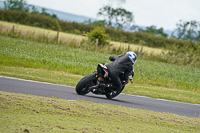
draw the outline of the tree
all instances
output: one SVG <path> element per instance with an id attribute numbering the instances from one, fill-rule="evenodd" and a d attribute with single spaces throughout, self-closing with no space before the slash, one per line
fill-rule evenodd
<path id="1" fill-rule="evenodd" d="M 41 14 L 46 16 L 50 16 L 54 18 L 57 18 L 57 15 L 56 14 L 52 14 L 52 15 L 47 12 L 45 8 L 42 8 L 42 10 Z"/>
<path id="2" fill-rule="evenodd" d="M 29 11 L 29 7 L 27 5 L 26 0 L 6 0 L 8 1 L 4 1 L 4 8 L 7 10 L 19 10 L 27 12 Z"/>
<path id="3" fill-rule="evenodd" d="M 141 29 L 139 29 L 139 31 L 146 32 L 157 35 L 158 36 L 162 36 L 167 37 L 168 36 L 165 32 L 164 34 L 164 29 L 162 28 L 157 29 L 156 26 L 152 25 L 153 26 L 148 27 L 147 26 L 145 30 Z"/>
<path id="4" fill-rule="evenodd" d="M 100 9 L 97 15 L 99 16 L 103 16 L 106 23 L 107 22 L 108 22 L 108 26 L 113 27 L 114 25 L 118 28 L 123 28 L 123 26 L 131 24 L 133 21 L 133 17 L 132 12 L 130 12 L 122 8 L 114 8 L 108 5 L 106 6 L 105 6 L 101 8 Z"/>
<path id="5" fill-rule="evenodd" d="M 97 28 L 93 30 L 88 34 L 88 39 L 93 42 L 97 41 L 98 39 L 98 45 L 105 46 L 103 45 L 109 44 L 109 38 L 108 34 L 106 34 L 105 30 L 101 28 Z"/>
<path id="6" fill-rule="evenodd" d="M 104 6 L 106 7 L 102 7 L 99 11 L 97 15 L 102 16 L 104 16 L 105 22 L 107 19 L 108 23 L 108 26 L 112 27 L 112 22 L 114 18 L 114 9 L 113 8 L 109 6 Z"/>
<path id="7" fill-rule="evenodd" d="M 126 9 L 120 8 L 116 8 L 114 17 L 116 22 L 117 27 L 119 28 L 123 28 L 124 25 L 129 25 L 132 21 L 133 23 L 133 16 L 131 12 L 124 10 Z"/>
<path id="8" fill-rule="evenodd" d="M 31 7 L 31 6 L 29 6 L 26 2 L 26 0 L 6 0 L 8 1 L 4 1 L 4 8 L 7 10 L 17 10 L 22 11 L 29 12 L 29 7 Z M 42 13 L 39 12 L 35 7 L 36 6 L 32 6 L 32 8 L 31 12 L 29 13 L 35 14 L 39 13 L 43 15 L 50 16 L 54 18 L 57 18 L 57 15 L 56 14 L 52 14 L 52 15 L 48 13 L 47 13 L 45 8 L 42 8 Z"/>
<path id="9" fill-rule="evenodd" d="M 32 11 L 31 12 L 32 14 L 36 14 L 40 12 L 34 7 L 36 6 L 32 6 Z"/>
<path id="10" fill-rule="evenodd" d="M 93 21 L 90 19 L 83 22 L 86 24 L 88 24 L 101 27 L 106 27 L 107 25 L 105 21 L 103 20 L 104 21 L 99 20 L 101 21 Z"/>
<path id="11" fill-rule="evenodd" d="M 176 24 L 177 28 L 172 34 L 172 37 L 185 40 L 194 41 L 200 41 L 200 22 L 194 20 L 190 21 L 182 22 L 184 21 L 180 20 L 180 23 Z"/>

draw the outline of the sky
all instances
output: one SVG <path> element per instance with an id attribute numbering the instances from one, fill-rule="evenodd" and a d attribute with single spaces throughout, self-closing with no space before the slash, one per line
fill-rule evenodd
<path id="1" fill-rule="evenodd" d="M 200 0 L 126 0 L 124 4 L 118 5 L 119 6 L 133 13 L 134 17 L 134 24 L 140 26 L 150 26 L 154 25 L 158 28 L 164 28 L 164 30 L 175 30 L 176 28 L 176 24 L 181 22 L 179 21 L 181 20 L 186 21 L 197 20 L 195 21 L 200 21 Z M 31 4 L 39 6 L 69 13 L 100 19 L 97 15 L 99 9 L 106 5 L 111 4 L 111 1 L 112 0 L 26 0 L 28 4 Z M 115 8 L 118 4 L 112 4 Z M 112 3 L 116 3 L 117 2 L 112 2 Z"/>

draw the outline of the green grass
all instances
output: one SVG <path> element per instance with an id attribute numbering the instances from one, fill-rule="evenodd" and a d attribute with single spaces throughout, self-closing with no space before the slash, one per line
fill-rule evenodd
<path id="1" fill-rule="evenodd" d="M 20 67 L 4 66 L 0 65 L 0 75 L 11 77 L 14 77 L 23 79 L 39 81 L 53 83 L 62 85 L 75 86 L 82 77 L 83 79 L 83 76 L 79 75 L 77 75 L 70 73 L 62 71 L 55 71 L 43 69 L 28 68 Z"/>
<path id="2" fill-rule="evenodd" d="M 43 69 L 64 71 L 76 74 L 86 75 L 91 73 L 95 70 L 98 63 L 109 62 L 108 57 L 111 55 L 101 53 L 88 51 L 79 49 L 71 48 L 63 46 L 47 44 L 38 43 L 16 39 L 0 36 L 0 64 L 10 66 L 15 66 L 35 68 L 39 68 Z M 200 68 L 195 68 L 175 65 L 141 60 L 138 60 L 135 66 L 135 75 L 134 80 L 136 83 L 174 88 L 191 91 L 199 93 L 200 85 Z"/>
<path id="3" fill-rule="evenodd" d="M 164 63 L 148 61 L 140 60 L 135 64 L 136 72 L 135 78 L 134 80 L 141 84 L 148 84 L 157 86 L 161 86 L 165 87 L 181 89 L 182 90 L 192 91 L 200 93 L 200 69 L 198 68 L 189 67 L 180 65 L 176 65 Z"/>
<path id="4" fill-rule="evenodd" d="M 0 63 L 4 65 L 17 66 L 29 67 L 34 68 L 40 68 L 52 70 L 61 70 L 77 74 L 82 74 L 84 75 L 90 73 L 94 71 L 96 67 L 98 62 L 104 62 L 109 56 L 110 55 L 101 54 L 94 52 L 85 51 L 80 49 L 76 49 L 62 46 L 53 45 L 49 44 L 49 45 L 22 40 L 9 38 L 0 36 L 0 42 L 1 40 L 0 49 Z"/>
<path id="5" fill-rule="evenodd" d="M 42 81 L 73 86 L 85 75 L 90 74 L 95 70 L 98 63 L 107 62 L 110 55 L 96 52 L 87 51 L 79 49 L 70 48 L 65 46 L 38 43 L 16 39 L 0 36 L 0 68 L 0 75 L 29 79 Z M 199 94 L 200 86 L 200 68 L 195 68 L 154 62 L 141 60 L 138 59 L 137 63 L 135 65 L 135 75 L 133 79 L 134 83 L 133 85 L 128 84 L 124 92 L 124 93 L 147 96 L 152 97 L 178 101 L 192 103 L 196 103 L 200 104 L 200 92 Z M 83 75 L 81 76 L 76 76 L 78 75 Z"/>
<path id="6" fill-rule="evenodd" d="M 129 108 L 125 107 L 112 105 L 108 104 L 102 104 L 84 101 L 70 101 L 62 99 L 56 98 L 47 98 L 29 95 L 17 94 L 6 92 L 0 92 L 0 115 L 1 119 L 0 124 L 0 128 L 1 132 L 32 132 L 36 133 L 45 132 L 50 133 L 67 132 L 71 133 L 86 132 L 90 133 L 95 132 L 110 132 L 108 133 L 117 132 L 125 133 L 130 132 L 146 132 L 161 133 L 176 132 L 195 133 L 199 132 L 200 128 L 200 118 L 190 118 L 167 113 L 159 113 L 145 110 Z"/>
<path id="7" fill-rule="evenodd" d="M 75 87 L 78 82 L 83 76 L 70 73 L 62 71 L 55 71 L 43 69 L 27 68 L 22 67 L 18 67 L 4 66 L 0 65 L 0 75 L 2 75 L 10 77 L 15 77 L 24 79 L 40 81 L 58 84 L 64 85 L 73 86 Z M 125 88 L 123 92 L 123 93 L 135 95 L 149 96 L 147 97 L 166 99 L 176 101 L 183 102 L 200 104 L 200 97 L 199 93 L 190 91 L 186 91 L 177 89 L 173 89 L 159 86 L 155 86 L 142 84 L 136 84 L 138 83 L 131 84 L 129 83 Z"/>

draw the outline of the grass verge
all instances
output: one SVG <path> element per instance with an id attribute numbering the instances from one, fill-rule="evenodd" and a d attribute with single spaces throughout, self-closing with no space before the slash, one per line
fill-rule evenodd
<path id="1" fill-rule="evenodd" d="M 70 73 L 62 71 L 56 71 L 41 69 L 28 68 L 20 67 L 4 66 L 0 65 L 0 75 L 25 79 L 32 80 L 47 82 L 52 83 L 64 85 L 73 86 L 75 87 L 78 82 L 83 76 Z M 149 96 L 147 97 L 166 99 L 176 101 L 189 103 L 200 104 L 200 94 L 196 92 L 180 90 L 176 89 L 172 89 L 164 87 L 158 86 L 145 85 L 145 84 L 142 85 L 137 83 L 131 84 L 129 83 L 124 90 L 123 93 L 135 95 Z"/>
<path id="2" fill-rule="evenodd" d="M 62 99 L 56 98 L 47 98 L 29 95 L 9 93 L 10 92 L 0 92 L 0 115 L 1 119 L 0 124 L 0 128 L 1 132 L 46 132 L 50 133 L 65 132 L 74 132 L 72 133 L 81 132 L 86 132 L 90 133 L 95 132 L 120 132 L 124 133 L 131 132 L 184 132 L 199 132 L 200 128 L 200 118 L 190 118 L 167 113 L 158 113 L 150 111 L 130 108 L 118 106 L 107 104 L 102 104 L 85 101 L 70 101 Z"/>

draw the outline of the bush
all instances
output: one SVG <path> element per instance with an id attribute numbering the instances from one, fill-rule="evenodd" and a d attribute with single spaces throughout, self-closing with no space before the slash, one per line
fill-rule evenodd
<path id="1" fill-rule="evenodd" d="M 93 42 L 96 42 L 98 39 L 98 45 L 105 46 L 103 45 L 109 44 L 109 38 L 108 34 L 106 34 L 105 30 L 101 28 L 97 28 L 93 30 L 88 34 L 88 39 Z"/>

